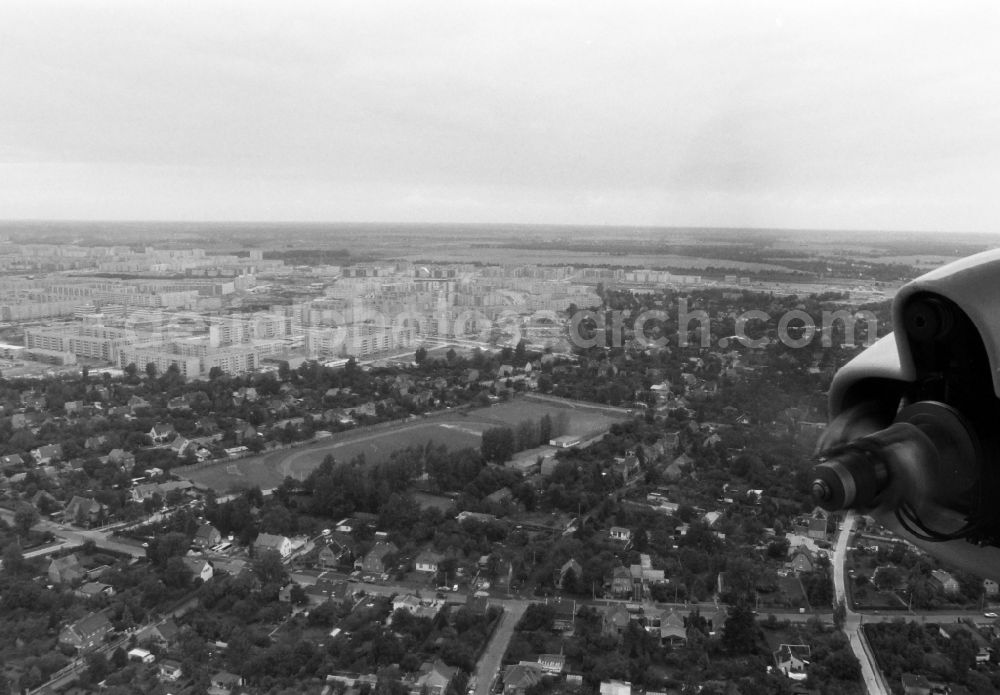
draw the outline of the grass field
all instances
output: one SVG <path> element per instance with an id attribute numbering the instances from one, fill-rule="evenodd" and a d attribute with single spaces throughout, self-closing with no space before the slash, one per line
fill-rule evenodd
<path id="1" fill-rule="evenodd" d="M 182 476 L 196 483 L 202 484 L 220 493 L 256 486 L 266 489 L 276 487 L 288 476 L 302 480 L 331 453 L 337 461 L 350 461 L 362 453 L 369 464 L 387 460 L 393 451 L 431 441 L 442 444 L 453 450 L 468 447 L 476 448 L 480 446 L 482 432 L 493 427 L 514 425 L 526 419 L 538 421 L 545 413 L 555 419 L 561 411 L 568 416 L 567 434 L 579 436 L 593 436 L 608 430 L 613 423 L 623 419 L 622 411 L 591 404 L 518 398 L 492 407 L 414 420 L 379 428 L 339 433 L 331 438 L 289 449 L 282 449 L 233 461 L 223 461 L 185 472 Z"/>

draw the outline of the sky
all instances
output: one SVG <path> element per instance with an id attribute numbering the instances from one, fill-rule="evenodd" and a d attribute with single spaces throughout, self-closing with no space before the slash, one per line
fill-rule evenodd
<path id="1" fill-rule="evenodd" d="M 749 1 L 373 0 L 194 2 L 0 1 L 0 219 L 230 220 L 591 224 L 1000 232 L 1000 2 Z"/>

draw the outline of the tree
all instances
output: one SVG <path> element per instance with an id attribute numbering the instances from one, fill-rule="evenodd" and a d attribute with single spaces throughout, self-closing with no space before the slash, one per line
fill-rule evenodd
<path id="1" fill-rule="evenodd" d="M 39 514 L 33 505 L 26 503 L 22 503 L 17 505 L 14 516 L 15 525 L 22 536 L 27 536 L 30 530 L 39 520 Z"/>
<path id="2" fill-rule="evenodd" d="M 87 667 L 87 676 L 89 680 L 94 683 L 100 682 L 108 675 L 109 669 L 107 659 L 102 655 L 95 652 L 91 652 L 86 655 L 85 660 Z"/>
<path id="3" fill-rule="evenodd" d="M 834 624 L 837 630 L 842 630 L 846 619 L 846 606 L 844 600 L 839 600 L 834 609 L 833 616 Z"/>
<path id="4" fill-rule="evenodd" d="M 481 452 L 483 457 L 487 462 L 502 463 L 509 460 L 515 449 L 515 438 L 514 431 L 508 427 L 498 427 L 485 430 L 482 435 L 481 446 Z"/>
<path id="5" fill-rule="evenodd" d="M 756 652 L 756 646 L 755 619 L 753 613 L 748 604 L 740 603 L 733 608 L 724 625 L 722 639 L 723 646 L 730 654 L 751 654 Z"/>
<path id="6" fill-rule="evenodd" d="M 278 377 L 281 382 L 288 382 L 292 375 L 292 371 L 288 362 L 288 361 L 283 360 L 279 362 L 278 369 Z"/>
<path id="7" fill-rule="evenodd" d="M 423 365 L 426 360 L 428 352 L 425 347 L 421 346 L 416 349 L 414 357 L 414 361 L 419 365 Z"/>
<path id="8" fill-rule="evenodd" d="M 13 575 L 19 574 L 25 569 L 26 565 L 21 547 L 17 541 L 12 541 L 4 548 L 2 562 L 4 571 Z"/>
<path id="9" fill-rule="evenodd" d="M 110 661 L 116 671 L 124 668 L 128 663 L 126 651 L 120 646 L 113 651 Z"/>
<path id="10" fill-rule="evenodd" d="M 158 372 L 156 364 L 152 362 L 146 363 L 145 370 L 146 374 L 149 379 L 155 379 Z"/>
<path id="11" fill-rule="evenodd" d="M 265 550 L 256 557 L 253 562 L 253 568 L 255 573 L 263 584 L 278 584 L 283 585 L 287 580 L 287 575 L 280 556 L 277 551 L 271 550 Z"/>

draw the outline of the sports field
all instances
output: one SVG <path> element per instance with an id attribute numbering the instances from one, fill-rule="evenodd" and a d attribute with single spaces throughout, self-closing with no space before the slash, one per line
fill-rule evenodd
<path id="1" fill-rule="evenodd" d="M 482 431 L 494 427 L 516 424 L 527 419 L 538 421 L 546 412 L 554 419 L 564 412 L 568 421 L 566 434 L 584 437 L 598 435 L 608 430 L 613 423 L 625 418 L 622 410 L 582 403 L 536 399 L 527 397 L 481 409 L 451 413 L 366 429 L 339 433 L 330 438 L 294 448 L 277 450 L 228 462 L 222 461 L 178 474 L 196 483 L 202 484 L 220 493 L 259 485 L 263 490 L 276 487 L 288 476 L 302 480 L 331 453 L 337 461 L 349 461 L 361 453 L 370 464 L 387 460 L 393 451 L 431 441 L 445 445 L 450 449 L 480 446 Z"/>

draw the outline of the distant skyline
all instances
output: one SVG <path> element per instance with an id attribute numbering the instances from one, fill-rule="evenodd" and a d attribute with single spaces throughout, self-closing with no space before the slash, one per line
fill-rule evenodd
<path id="1" fill-rule="evenodd" d="M 1000 96 L 994 72 L 1000 61 L 1000 6 L 983 0 L 950 6 L 924 2 L 590 2 L 586 0 L 251 2 L 155 3 L 144 0 L 22 2 L 0 2 L 0 219 L 505 223 L 1000 232 Z"/>

